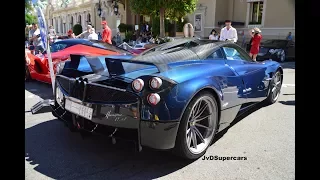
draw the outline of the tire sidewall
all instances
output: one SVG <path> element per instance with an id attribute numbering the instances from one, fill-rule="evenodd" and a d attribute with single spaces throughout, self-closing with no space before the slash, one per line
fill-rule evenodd
<path id="1" fill-rule="evenodd" d="M 212 94 L 206 91 L 204 91 L 195 96 L 192 100 L 188 105 L 184 113 L 180 122 L 180 123 L 176 140 L 176 144 L 175 148 L 177 148 L 180 156 L 183 156 L 189 159 L 197 159 L 204 155 L 206 151 L 210 146 L 215 136 L 217 130 L 218 124 L 218 105 L 216 100 Z M 216 119 L 214 119 L 215 123 L 213 135 L 211 142 L 207 143 L 209 144 L 204 151 L 198 154 L 195 154 L 191 153 L 187 146 L 186 137 L 186 127 L 188 122 L 188 118 L 191 112 L 192 108 L 195 104 L 197 100 L 204 96 L 209 96 L 213 101 L 215 106 L 216 112 Z"/>
<path id="2" fill-rule="evenodd" d="M 277 99 L 273 99 L 272 96 L 272 88 L 273 88 L 270 84 L 269 90 L 269 94 L 267 99 L 267 103 L 269 104 L 273 104 L 274 103 L 278 100 L 281 93 L 281 89 L 283 88 L 280 88 L 280 90 L 279 95 Z M 279 71 L 278 69 L 272 78 L 272 82 L 274 79 L 276 74 L 281 72 Z M 280 73 L 281 79 L 281 85 L 282 87 L 283 78 Z"/>

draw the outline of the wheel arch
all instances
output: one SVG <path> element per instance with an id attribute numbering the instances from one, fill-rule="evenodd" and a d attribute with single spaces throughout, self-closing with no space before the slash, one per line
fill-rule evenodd
<path id="1" fill-rule="evenodd" d="M 179 120 L 180 122 L 187 108 L 193 99 L 199 94 L 206 91 L 213 95 L 217 103 L 218 109 L 218 124 L 220 120 L 221 110 L 221 98 L 220 100 L 219 95 L 218 91 L 219 92 L 216 88 L 210 86 L 206 86 L 201 88 L 196 91 L 195 92 L 191 97 L 187 103 L 185 105 L 180 116 Z"/>

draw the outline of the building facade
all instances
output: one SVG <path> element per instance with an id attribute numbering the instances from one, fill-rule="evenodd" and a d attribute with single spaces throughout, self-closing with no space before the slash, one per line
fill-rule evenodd
<path id="1" fill-rule="evenodd" d="M 116 7 L 115 6 L 116 2 L 112 0 L 48 0 L 48 2 L 44 12 L 46 20 L 48 26 L 52 25 L 55 29 L 58 35 L 64 35 L 76 24 L 80 24 L 85 32 L 87 25 L 93 25 L 97 33 L 102 31 L 101 22 L 104 18 L 108 22 L 108 26 L 112 29 L 113 36 L 116 35 L 118 25 L 122 22 L 126 22 L 125 4 L 118 0 L 118 2 Z M 115 8 L 118 7 L 118 14 L 115 14 Z"/>
<path id="2" fill-rule="evenodd" d="M 208 37 L 212 29 L 220 30 L 223 26 L 226 19 L 232 20 L 234 26 L 238 31 L 240 36 L 242 31 L 247 35 L 250 28 L 259 27 L 265 40 L 270 38 L 281 39 L 285 38 L 289 32 L 292 32 L 293 38 L 295 33 L 295 4 L 294 0 L 198 0 L 197 9 L 193 14 L 188 15 L 188 19 L 194 26 L 195 30 L 195 34 L 201 37 Z"/>

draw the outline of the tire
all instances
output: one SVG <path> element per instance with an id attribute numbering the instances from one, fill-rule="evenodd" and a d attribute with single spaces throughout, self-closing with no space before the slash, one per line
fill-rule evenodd
<path id="1" fill-rule="evenodd" d="M 211 93 L 204 90 L 194 97 L 187 107 L 181 119 L 179 127 L 174 150 L 175 154 L 182 157 L 186 159 L 197 159 L 204 155 L 206 151 L 211 144 L 213 140 L 217 130 L 218 124 L 218 108 L 217 101 Z M 197 123 L 193 121 L 189 122 L 189 117 L 194 116 L 192 115 L 198 116 L 197 120 L 202 120 Z M 203 141 L 201 141 L 199 133 L 201 134 Z M 192 136 L 196 137 L 196 141 Z M 204 106 L 206 102 L 207 106 Z M 195 147 L 194 144 L 198 144 Z M 206 126 L 207 128 L 202 127 Z"/>
<path id="2" fill-rule="evenodd" d="M 283 78 L 280 71 L 278 69 L 272 78 L 272 80 L 270 82 L 269 89 L 269 93 L 267 99 L 265 101 L 266 105 L 269 105 L 275 103 L 278 99 L 281 93 L 281 89 L 283 80 L 282 78 Z"/>

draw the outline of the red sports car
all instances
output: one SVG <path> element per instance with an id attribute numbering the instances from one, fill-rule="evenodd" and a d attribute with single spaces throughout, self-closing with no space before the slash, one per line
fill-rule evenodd
<path id="1" fill-rule="evenodd" d="M 51 54 L 54 70 L 56 72 L 56 66 L 62 61 L 69 59 L 69 54 L 90 55 L 112 55 L 127 54 L 125 55 L 132 54 L 130 52 L 109 44 L 99 41 L 94 40 L 74 39 L 68 39 L 66 40 L 62 40 L 55 43 L 51 45 Z M 25 49 L 25 63 L 26 65 L 25 80 L 33 79 L 42 82 L 51 83 L 50 73 L 48 61 L 48 57 L 46 53 L 39 55 L 33 55 L 29 49 Z"/>

